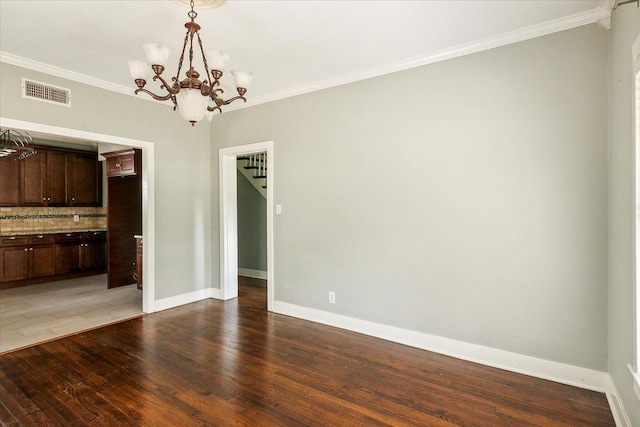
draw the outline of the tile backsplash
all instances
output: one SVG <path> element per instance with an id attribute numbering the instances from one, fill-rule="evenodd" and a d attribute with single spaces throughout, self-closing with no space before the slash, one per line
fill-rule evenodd
<path id="1" fill-rule="evenodd" d="M 0 234 L 22 232 L 40 232 L 76 230 L 106 229 L 107 211 L 107 207 L 0 207 Z M 79 222 L 74 222 L 74 215 L 79 215 Z"/>

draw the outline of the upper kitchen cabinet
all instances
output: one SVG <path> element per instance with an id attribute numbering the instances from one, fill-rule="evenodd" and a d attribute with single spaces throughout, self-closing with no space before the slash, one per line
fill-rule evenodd
<path id="1" fill-rule="evenodd" d="M 46 206 L 69 206 L 71 203 L 70 185 L 71 181 L 71 168 L 72 154 L 64 152 L 52 151 L 46 151 L 46 158 L 47 156 L 45 174 L 46 194 L 47 198 L 46 202 Z"/>
<path id="2" fill-rule="evenodd" d="M 0 206 L 100 206 L 102 199 L 101 194 L 102 182 L 101 166 L 97 158 L 97 153 L 45 147 L 37 147 L 37 153 L 23 160 L 18 160 L 3 158 L 0 170 Z"/>
<path id="3" fill-rule="evenodd" d="M 106 158 L 106 173 L 107 177 L 114 177 L 135 176 L 141 173 L 141 150 L 137 149 L 129 149 L 101 154 Z"/>
<path id="4" fill-rule="evenodd" d="M 19 161 L 14 158 L 6 157 L 0 157 L 0 207 L 9 207 L 18 206 L 19 202 L 19 188 L 18 184 L 19 180 Z"/>
<path id="5" fill-rule="evenodd" d="M 47 156 L 46 152 L 38 150 L 37 153 L 23 160 L 17 160 L 20 166 L 20 178 L 19 182 L 20 190 L 20 206 L 47 206 L 46 172 L 47 162 Z"/>
<path id="6" fill-rule="evenodd" d="M 98 160 L 96 153 L 74 153 L 72 158 L 70 180 L 71 206 L 101 206 L 102 181 L 101 164 Z"/>

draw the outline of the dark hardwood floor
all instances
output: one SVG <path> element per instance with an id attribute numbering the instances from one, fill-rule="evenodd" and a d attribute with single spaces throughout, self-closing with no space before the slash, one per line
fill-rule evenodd
<path id="1" fill-rule="evenodd" d="M 64 426 L 188 426 L 192 425 L 365 426 L 377 425 L 456 426 L 615 426 L 604 395 L 597 393 L 492 368 L 326 326 L 266 312 L 266 290 L 262 281 L 242 280 L 239 299 L 228 301 L 206 300 L 47 343 L 0 356 L 0 425 L 5 426 L 55 425 Z"/>

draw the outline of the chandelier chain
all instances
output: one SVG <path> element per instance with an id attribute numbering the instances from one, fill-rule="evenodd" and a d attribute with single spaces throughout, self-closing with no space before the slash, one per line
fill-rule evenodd
<path id="1" fill-rule="evenodd" d="M 192 11 L 188 12 L 188 16 L 189 16 L 192 22 L 194 21 L 197 16 L 197 14 L 194 9 L 195 3 L 194 5 L 194 0 L 191 0 L 190 3 L 191 10 Z"/>
<path id="2" fill-rule="evenodd" d="M 207 60 L 199 33 L 196 33 L 198 42 L 200 49 L 200 51 L 202 55 L 203 63 L 205 70 L 206 79 L 204 79 L 204 83 L 206 84 L 208 79 L 209 79 L 209 70 Z M 214 81 L 211 81 L 211 87 L 215 86 L 214 85 Z"/>
<path id="3" fill-rule="evenodd" d="M 184 55 L 187 43 L 188 43 L 189 36 L 190 32 L 188 30 L 187 32 L 184 41 L 182 50 L 178 65 L 178 68 L 176 73 L 176 77 L 172 79 L 176 82 L 179 82 L 180 75 L 180 71 L 181 71 L 184 59 Z"/>

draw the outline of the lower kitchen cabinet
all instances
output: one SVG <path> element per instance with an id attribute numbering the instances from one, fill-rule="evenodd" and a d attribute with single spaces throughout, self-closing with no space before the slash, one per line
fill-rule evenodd
<path id="1" fill-rule="evenodd" d="M 54 245 L 49 244 L 47 245 L 37 245 L 10 247 L 6 247 L 0 248 L 0 282 L 5 282 L 23 280 L 51 276 L 55 275 Z"/>
<path id="2" fill-rule="evenodd" d="M 15 236 L 0 239 L 0 289 L 93 274 L 105 273 L 106 269 L 106 231 L 97 232 L 65 233 L 25 236 Z"/>
<path id="3" fill-rule="evenodd" d="M 81 264 L 84 271 L 105 268 L 107 264 L 107 255 L 106 240 L 101 242 L 85 242 L 81 252 Z"/>
<path id="4" fill-rule="evenodd" d="M 8 247 L 6 248 L 0 248 L 0 282 L 3 282 L 17 280 L 24 280 L 29 278 L 29 258 L 28 247 Z"/>
<path id="5" fill-rule="evenodd" d="M 81 241 L 76 242 L 70 242 L 58 243 L 56 246 L 56 274 L 62 274 L 81 271 Z"/>
<path id="6" fill-rule="evenodd" d="M 44 245 L 40 246 L 33 246 L 29 248 L 29 256 L 30 260 L 29 269 L 29 278 L 37 278 L 51 276 L 55 274 L 54 251 L 54 245 Z"/>

